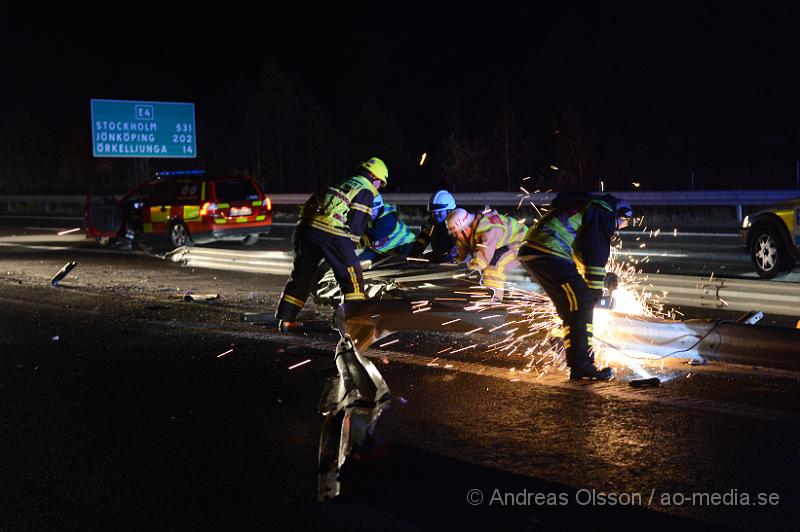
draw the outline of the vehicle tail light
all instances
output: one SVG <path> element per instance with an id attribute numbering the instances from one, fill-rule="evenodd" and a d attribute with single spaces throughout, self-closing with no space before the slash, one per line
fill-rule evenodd
<path id="1" fill-rule="evenodd" d="M 210 214 L 215 214 L 218 209 L 216 203 L 207 202 L 202 205 L 200 212 L 200 215 L 203 216 Z"/>
<path id="2" fill-rule="evenodd" d="M 262 206 L 266 207 L 267 210 L 271 210 L 272 207 L 270 198 L 269 197 L 265 197 L 262 203 Z"/>

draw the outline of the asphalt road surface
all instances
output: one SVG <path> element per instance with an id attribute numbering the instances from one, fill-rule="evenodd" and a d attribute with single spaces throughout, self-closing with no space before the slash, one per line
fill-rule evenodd
<path id="1" fill-rule="evenodd" d="M 240 322 L 243 312 L 272 312 L 284 282 L 284 277 L 185 268 L 142 253 L 99 250 L 72 236 L 18 226 L 0 229 L 0 494 L 0 530 L 376 529 L 623 530 L 795 529 L 800 515 L 796 443 L 800 434 L 800 374 L 716 363 L 700 368 L 673 363 L 653 370 L 668 379 L 659 389 L 634 390 L 621 382 L 572 384 L 558 372 L 539 378 L 520 372 L 521 358 L 469 354 L 437 355 L 441 347 L 462 341 L 445 334 L 404 333 L 393 346 L 368 350 L 392 389 L 392 404 L 378 422 L 374 442 L 351 459 L 343 472 L 343 495 L 333 502 L 317 503 L 317 447 L 322 420 L 317 409 L 324 381 L 335 372 L 332 353 L 337 337 L 326 329 L 331 309 L 308 305 L 309 332 L 302 335 L 279 335 L 271 325 Z M 78 260 L 78 267 L 56 288 L 48 279 L 69 260 Z M 260 249 L 286 249 L 278 231 Z M 185 301 L 186 292 L 221 296 L 205 302 Z"/>

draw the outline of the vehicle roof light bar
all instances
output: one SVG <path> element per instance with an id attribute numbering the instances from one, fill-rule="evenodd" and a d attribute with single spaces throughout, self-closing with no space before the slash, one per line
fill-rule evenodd
<path id="1" fill-rule="evenodd" d="M 164 171 L 156 172 L 156 177 L 182 176 L 189 175 L 204 175 L 206 170 L 177 170 L 175 171 Z"/>

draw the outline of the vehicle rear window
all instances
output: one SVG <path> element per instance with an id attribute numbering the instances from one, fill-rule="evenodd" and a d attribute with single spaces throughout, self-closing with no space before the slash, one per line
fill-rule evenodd
<path id="1" fill-rule="evenodd" d="M 195 204 L 200 202 L 201 187 L 199 182 L 176 181 L 171 182 L 160 182 L 156 184 L 150 197 L 149 203 L 156 204 L 170 204 L 174 205 L 189 204 Z"/>
<path id="2" fill-rule="evenodd" d="M 259 195 L 254 183 L 250 180 L 226 180 L 215 182 L 216 200 L 220 203 L 228 203 L 244 201 L 251 201 L 260 200 Z"/>

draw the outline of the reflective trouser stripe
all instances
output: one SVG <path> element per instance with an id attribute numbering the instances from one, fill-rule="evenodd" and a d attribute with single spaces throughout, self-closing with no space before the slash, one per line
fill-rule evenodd
<path id="1" fill-rule="evenodd" d="M 504 271 L 508 265 L 512 262 L 517 259 L 517 253 L 519 249 L 519 246 L 512 246 L 506 254 L 497 261 L 496 266 L 500 269 Z"/>
<path id="2" fill-rule="evenodd" d="M 569 283 L 563 283 L 561 286 L 566 294 L 569 304 L 569 311 L 575 311 L 578 309 L 577 300 L 575 295 Z"/>
<path id="3" fill-rule="evenodd" d="M 364 300 L 366 299 L 365 294 L 361 293 L 353 292 L 355 293 L 348 293 L 344 294 L 344 300 L 346 301 L 359 300 Z"/>
<path id="4" fill-rule="evenodd" d="M 484 286 L 499 289 L 504 287 L 505 276 L 502 273 L 493 275 L 488 272 L 484 272 L 483 282 Z"/>
<path id="5" fill-rule="evenodd" d="M 475 257 L 471 262 L 469 266 L 474 269 L 478 269 L 481 270 L 485 269 L 488 265 L 488 262 L 485 260 L 480 256 L 475 256 Z"/>
<path id="6" fill-rule="evenodd" d="M 503 288 L 506 277 L 506 271 L 519 264 L 515 262 L 517 259 L 517 253 L 520 246 L 511 246 L 497 261 L 496 263 L 485 268 L 482 273 L 485 285 L 492 288 Z"/>
<path id="7" fill-rule="evenodd" d="M 292 296 L 288 294 L 283 294 L 282 299 L 287 302 L 293 305 L 301 308 L 304 306 L 304 302 L 299 299 Z"/>
<path id="8" fill-rule="evenodd" d="M 355 267 L 350 265 L 347 269 L 350 276 L 350 279 L 353 287 L 353 291 L 351 294 L 355 296 L 360 295 L 363 300 L 363 293 L 359 284 L 357 275 L 355 271 Z M 344 298 L 347 299 L 347 293 Z"/>
<path id="9" fill-rule="evenodd" d="M 486 286 L 499 289 L 504 287 L 506 277 L 503 264 L 498 263 L 497 265 L 489 266 L 482 271 L 483 283 Z"/>

